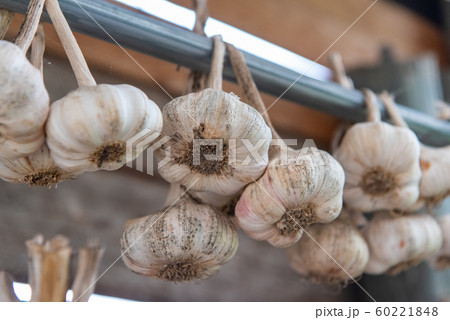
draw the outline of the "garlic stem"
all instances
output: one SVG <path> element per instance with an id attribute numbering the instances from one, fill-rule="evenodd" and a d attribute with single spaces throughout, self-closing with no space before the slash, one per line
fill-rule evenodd
<path id="1" fill-rule="evenodd" d="M 81 248 L 79 252 L 76 273 L 73 285 L 73 302 L 88 302 L 90 295 L 94 292 L 95 286 L 95 282 L 97 278 L 100 262 L 104 252 L 104 249 L 100 247 L 98 239 L 89 239 L 85 247 Z"/>
<path id="2" fill-rule="evenodd" d="M 227 43 L 226 45 L 228 50 L 229 58 L 233 68 L 234 73 L 240 86 L 243 91 L 246 98 L 251 106 L 252 106 L 260 112 L 267 124 L 271 130 L 274 139 L 278 139 L 282 142 L 281 138 L 274 128 L 266 109 L 265 105 L 257 88 L 250 71 L 247 66 L 245 59 L 241 52 L 231 44 Z"/>
<path id="3" fill-rule="evenodd" d="M 66 302 L 67 285 L 69 274 L 69 267 L 70 257 L 72 249 L 68 244 L 69 240 L 63 236 L 57 236 L 50 240 L 44 242 L 43 235 L 36 235 L 33 239 L 26 242 L 29 259 L 29 281 L 32 291 L 31 301 L 50 302 Z"/>
<path id="4" fill-rule="evenodd" d="M 31 51 L 30 58 L 31 64 L 39 70 L 43 76 L 43 58 L 45 50 L 45 35 L 44 31 L 43 24 L 41 23 L 38 28 L 34 38 L 31 45 Z"/>
<path id="5" fill-rule="evenodd" d="M 335 52 L 329 55 L 329 60 L 333 74 L 335 78 L 335 81 L 343 87 L 349 89 L 354 89 L 354 86 L 352 81 L 346 74 L 341 55 L 339 53 Z"/>
<path id="6" fill-rule="evenodd" d="M 2 8 L 0 8 L 0 40 L 2 40 L 6 34 L 7 30 L 8 30 L 11 23 L 13 19 L 15 13 L 6 9 Z"/>
<path id="7" fill-rule="evenodd" d="M 93 77 L 90 71 L 83 55 L 71 30 L 69 25 L 62 12 L 59 5 L 58 0 L 46 0 L 46 8 L 48 13 L 57 33 L 67 55 L 78 83 L 79 87 L 95 86 L 96 82 Z"/>
<path id="8" fill-rule="evenodd" d="M 396 104 L 392 95 L 390 95 L 387 91 L 383 91 L 379 96 L 383 103 L 387 111 L 393 122 L 396 126 L 408 128 L 407 124 L 402 117 Z"/>
<path id="9" fill-rule="evenodd" d="M 194 3 L 194 10 L 196 14 L 196 18 L 194 27 L 193 31 L 198 34 L 205 36 L 206 36 L 206 33 L 204 32 L 204 28 L 209 15 L 207 4 L 207 0 L 195 0 Z"/>
<path id="10" fill-rule="evenodd" d="M 225 45 L 223 41 L 221 36 L 217 35 L 217 36 L 212 37 L 214 46 L 210 73 L 207 80 L 207 87 L 216 90 L 222 90 L 223 67 L 225 54 Z"/>
<path id="11" fill-rule="evenodd" d="M 21 48 L 24 53 L 28 51 L 35 34 L 38 27 L 44 6 L 45 0 L 31 0 L 27 9 L 25 20 L 17 37 L 14 42 L 19 48 Z"/>
<path id="12" fill-rule="evenodd" d="M 12 278 L 9 273 L 8 273 L 4 271 L 0 271 L 0 302 L 19 302 L 19 300 L 15 294 L 13 287 L 13 283 Z"/>
<path id="13" fill-rule="evenodd" d="M 365 96 L 366 103 L 367 109 L 367 121 L 370 122 L 379 122 L 381 121 L 381 117 L 380 110 L 378 104 L 376 95 L 369 89 L 364 89 L 362 90 Z"/>

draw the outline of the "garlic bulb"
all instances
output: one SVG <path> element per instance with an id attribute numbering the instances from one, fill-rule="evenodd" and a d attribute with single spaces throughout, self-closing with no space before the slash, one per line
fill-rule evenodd
<path id="1" fill-rule="evenodd" d="M 380 114 L 375 96 L 372 92 L 366 91 L 366 95 L 368 110 L 368 122 L 355 124 L 346 132 L 339 147 L 333 154 L 344 168 L 346 179 L 344 190 L 344 201 L 350 208 L 365 212 L 380 210 L 397 210 L 404 211 L 417 201 L 419 194 L 419 184 L 421 173 L 419 163 L 419 155 L 420 149 L 418 139 L 412 131 L 406 128 L 396 127 L 380 121 Z"/>
<path id="2" fill-rule="evenodd" d="M 246 187 L 235 209 L 236 220 L 240 227 L 251 237 L 258 240 L 266 240 L 273 245 L 279 247 L 289 247 L 298 241 L 302 235 L 304 228 L 314 223 L 328 223 L 334 220 L 340 213 L 342 206 L 342 196 L 344 181 L 344 171 L 338 162 L 326 152 L 313 147 L 308 149 L 296 150 L 291 149 L 286 146 L 273 128 L 263 103 L 243 58 L 238 50 L 229 45 L 228 50 L 232 65 L 239 83 L 247 94 L 247 98 L 266 118 L 266 122 L 271 127 L 273 136 L 281 143 L 280 150 L 272 148 L 270 162 L 263 176 Z"/>
<path id="3" fill-rule="evenodd" d="M 160 174 L 169 182 L 187 186 L 196 181 L 191 190 L 215 193 L 226 197 L 234 195 L 247 184 L 260 177 L 266 168 L 268 160 L 267 154 L 271 139 L 271 134 L 261 115 L 252 107 L 240 101 L 236 95 L 221 91 L 222 84 L 223 44 L 220 39 L 215 38 L 215 47 L 212 70 L 209 78 L 210 88 L 174 99 L 163 107 L 163 113 L 164 125 L 162 134 L 172 138 L 155 154 L 159 160 L 166 156 L 166 150 L 170 150 L 170 157 L 169 162 L 159 169 Z"/>
<path id="4" fill-rule="evenodd" d="M 45 142 L 37 151 L 20 158 L 12 160 L 0 160 L 0 178 L 6 181 L 14 183 L 27 183 L 31 186 L 49 187 L 63 180 L 74 177 L 74 174 L 65 171 L 56 166 L 50 155 L 50 152 Z M 43 56 L 45 49 L 45 38 L 43 26 L 40 25 L 32 42 L 30 61 L 42 74 Z"/>
<path id="5" fill-rule="evenodd" d="M 434 268 L 438 270 L 442 270 L 450 268 L 450 215 L 446 214 L 437 218 L 438 223 L 442 232 L 443 237 L 443 241 L 442 246 L 436 254 L 432 257 L 429 260 Z"/>
<path id="6" fill-rule="evenodd" d="M 51 105 L 51 110 L 46 127 L 47 141 L 52 157 L 57 165 L 63 169 L 71 172 L 92 171 L 101 169 L 114 170 L 119 168 L 139 154 L 133 150 L 133 145 L 126 143 L 142 135 L 146 138 L 139 142 L 140 152 L 149 146 L 152 141 L 158 137 L 162 127 L 162 117 L 158 106 L 153 102 L 140 90 L 129 85 L 110 85 L 106 84 L 96 85 L 73 35 L 59 7 L 57 0 L 47 0 L 46 5 L 49 14 L 74 70 L 78 83 L 81 87 Z"/>
<path id="7" fill-rule="evenodd" d="M 57 167 L 50 156 L 49 149 L 45 143 L 38 151 L 21 158 L 14 160 L 0 160 L 0 178 L 6 181 L 14 183 L 27 183 L 31 186 L 50 187 L 59 182 L 73 177 L 74 175 Z"/>
<path id="8" fill-rule="evenodd" d="M 293 268 L 301 275 L 307 279 L 320 284 L 329 284 L 346 283 L 362 275 L 369 259 L 369 249 L 364 239 L 355 226 L 353 226 L 349 220 L 339 217 L 338 219 L 328 224 L 316 224 L 309 227 L 306 233 L 298 243 L 287 249 L 287 254 Z"/>
<path id="9" fill-rule="evenodd" d="M 44 126 L 49 110 L 49 97 L 42 79 L 41 74 L 27 59 L 25 54 L 33 38 L 39 23 L 39 19 L 42 12 L 43 0 L 32 0 L 28 9 L 28 13 L 15 44 L 0 39 L 0 159 L 12 160 L 39 150 L 45 139 Z"/>
<path id="10" fill-rule="evenodd" d="M 197 203 L 185 194 L 178 202 L 161 212 L 137 219 L 131 220 L 125 225 L 121 242 L 124 261 L 128 268 L 134 272 L 143 275 L 175 282 L 180 282 L 207 278 L 219 271 L 220 267 L 234 256 L 238 246 L 238 236 L 234 225 L 226 216 L 220 213 L 210 206 Z"/>
<path id="11" fill-rule="evenodd" d="M 425 204 L 428 206 L 433 205 L 437 205 L 450 194 L 450 146 L 438 148 L 431 147 L 421 144 L 420 147 L 420 162 L 421 176 L 419 188 L 420 195 L 418 200 L 413 206 L 409 208 L 410 211 L 420 209 Z M 407 128 L 408 127 L 399 112 L 392 95 L 390 95 L 386 92 L 383 92 L 380 96 L 396 126 Z"/>
<path id="12" fill-rule="evenodd" d="M 388 212 L 382 212 L 376 214 L 363 231 L 363 234 L 369 246 L 370 256 L 365 272 L 369 274 L 379 274 L 386 273 L 395 275 L 416 265 L 426 258 L 433 256 L 441 248 L 443 239 L 441 231 L 438 224 L 434 218 L 428 214 L 408 215 L 393 217 Z"/>

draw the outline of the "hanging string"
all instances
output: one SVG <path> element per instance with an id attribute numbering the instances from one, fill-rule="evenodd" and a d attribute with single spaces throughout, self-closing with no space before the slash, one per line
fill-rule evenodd
<path id="1" fill-rule="evenodd" d="M 193 31 L 198 34 L 205 36 L 204 28 L 209 15 L 207 4 L 207 0 L 194 0 L 194 8 L 196 16 L 196 19 Z M 185 90 L 185 94 L 201 90 L 205 88 L 206 84 L 207 75 L 199 71 L 191 70 L 189 74 L 187 84 Z"/>

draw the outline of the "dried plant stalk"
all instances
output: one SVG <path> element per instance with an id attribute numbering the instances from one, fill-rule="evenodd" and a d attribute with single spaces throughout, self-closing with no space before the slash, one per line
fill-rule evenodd
<path id="1" fill-rule="evenodd" d="M 78 259 L 77 268 L 72 290 L 73 290 L 73 302 L 87 302 L 90 296 L 94 291 L 101 259 L 104 252 L 104 248 L 101 248 L 98 239 L 90 239 L 84 248 L 80 249 Z"/>
<path id="2" fill-rule="evenodd" d="M 8 273 L 4 271 L 0 271 L 0 302 L 19 302 L 19 300 L 15 294 L 13 287 L 12 278 L 9 273 Z"/>
<path id="3" fill-rule="evenodd" d="M 66 294 L 68 287 L 69 269 L 70 257 L 72 250 L 69 246 L 69 240 L 63 236 L 57 236 L 50 240 L 44 241 L 43 235 L 37 235 L 32 239 L 27 241 L 26 244 L 28 250 L 29 262 L 29 281 L 32 291 L 31 301 L 52 302 L 66 302 Z"/>
<path id="4" fill-rule="evenodd" d="M 28 51 L 35 34 L 38 27 L 44 6 L 45 0 L 31 0 L 28 7 L 26 15 L 25 20 L 17 37 L 14 42 L 24 52 Z"/>
<path id="5" fill-rule="evenodd" d="M 6 34 L 7 31 L 13 19 L 15 13 L 6 9 L 2 8 L 0 8 L 0 40 L 2 40 Z"/>
<path id="6" fill-rule="evenodd" d="M 30 60 L 33 66 L 40 70 L 42 75 L 43 75 L 43 58 L 45 50 L 45 34 L 42 22 L 38 28 L 34 38 L 32 42 Z"/>

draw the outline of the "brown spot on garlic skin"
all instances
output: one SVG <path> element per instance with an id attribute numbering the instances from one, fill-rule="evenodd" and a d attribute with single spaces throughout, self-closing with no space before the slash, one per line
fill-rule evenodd
<path id="1" fill-rule="evenodd" d="M 120 162 L 122 157 L 126 152 L 126 143 L 123 141 L 116 141 L 112 142 L 106 143 L 96 149 L 89 157 L 89 161 L 96 164 L 98 168 L 101 168 L 104 162 Z"/>
<path id="2" fill-rule="evenodd" d="M 415 266 L 419 264 L 423 259 L 421 258 L 417 258 L 408 261 L 402 262 L 392 267 L 388 270 L 387 269 L 386 274 L 394 276 Z"/>
<path id="3" fill-rule="evenodd" d="M 400 248 L 404 248 L 405 246 L 405 242 L 406 241 L 402 240 L 400 242 L 400 246 L 399 244 Z"/>
<path id="4" fill-rule="evenodd" d="M 40 171 L 27 175 L 23 178 L 23 182 L 27 182 L 30 186 L 49 187 L 49 188 L 54 184 L 56 184 L 62 180 L 61 177 L 62 177 L 61 172 L 57 167 L 53 169 Z"/>
<path id="5" fill-rule="evenodd" d="M 431 165 L 431 162 L 429 161 L 424 160 L 420 159 L 420 167 L 422 171 L 426 171 L 430 169 Z"/>
<path id="6" fill-rule="evenodd" d="M 311 224 L 315 222 L 315 207 L 312 203 L 307 203 L 297 209 L 290 210 L 286 213 L 283 216 L 277 223 L 276 225 L 279 230 L 281 235 L 286 236 L 298 232 Z"/>
<path id="7" fill-rule="evenodd" d="M 179 146 L 177 154 L 181 154 L 182 155 L 174 158 L 176 163 L 190 166 L 191 171 L 206 175 L 211 175 L 213 174 L 225 176 L 231 176 L 232 172 L 232 168 L 229 164 L 229 149 L 227 144 L 223 142 L 222 149 L 222 160 L 207 160 L 205 155 L 216 155 L 216 145 L 203 145 L 195 150 L 194 149 L 193 141 L 184 145 L 181 149 Z M 219 139 L 221 138 L 207 137 L 204 135 L 205 129 L 205 124 L 201 123 L 199 127 L 193 130 L 194 135 L 194 139 Z M 194 157 L 200 159 L 200 164 L 194 166 Z"/>
<path id="8" fill-rule="evenodd" d="M 361 181 L 360 186 L 364 192 L 370 195 L 377 196 L 381 196 L 388 193 L 397 187 L 397 182 L 395 176 L 391 173 L 385 170 L 381 167 L 377 166 L 369 169 L 363 176 Z"/>
<path id="9" fill-rule="evenodd" d="M 435 268 L 438 270 L 442 270 L 450 268 L 450 256 L 446 255 L 442 255 L 438 257 L 435 264 Z"/>

